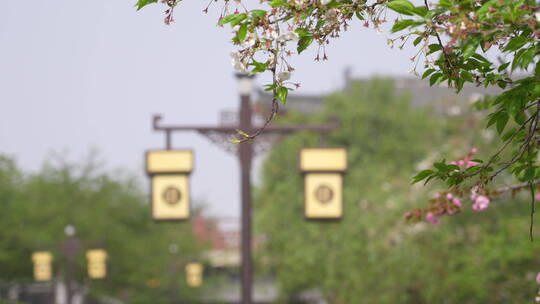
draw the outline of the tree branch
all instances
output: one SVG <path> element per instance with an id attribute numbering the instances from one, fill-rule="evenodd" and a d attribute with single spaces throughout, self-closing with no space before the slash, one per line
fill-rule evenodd
<path id="1" fill-rule="evenodd" d="M 495 190 L 498 195 L 511 191 L 513 192 L 514 191 L 520 190 L 524 188 L 528 187 L 531 185 L 536 185 L 540 184 L 540 179 L 538 179 L 531 182 L 525 182 L 513 185 L 502 187 Z"/>

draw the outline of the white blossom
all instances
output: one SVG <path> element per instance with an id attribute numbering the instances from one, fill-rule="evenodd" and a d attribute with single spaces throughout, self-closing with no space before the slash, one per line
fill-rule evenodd
<path id="1" fill-rule="evenodd" d="M 418 71 L 417 73 L 416 69 L 412 68 L 414 69 L 409 70 L 408 73 L 413 75 L 415 76 L 419 76 Z"/>
<path id="2" fill-rule="evenodd" d="M 279 72 L 277 76 L 280 81 L 285 81 L 290 79 L 291 75 L 291 73 L 287 71 Z"/>
<path id="3" fill-rule="evenodd" d="M 281 42 L 288 41 L 297 41 L 299 38 L 298 34 L 292 31 L 288 31 L 290 32 L 283 33 L 279 35 L 278 40 L 279 41 L 283 41 Z"/>
<path id="4" fill-rule="evenodd" d="M 325 15 L 325 19 L 331 21 L 336 21 L 338 16 L 339 10 L 335 8 L 332 8 L 327 11 Z"/>
<path id="5" fill-rule="evenodd" d="M 322 5 L 326 5 L 330 3 L 332 0 L 320 0 L 320 2 Z"/>
<path id="6" fill-rule="evenodd" d="M 273 40 L 277 39 L 278 37 L 278 33 L 273 28 L 269 28 L 263 32 L 262 36 L 268 39 Z"/>
<path id="7" fill-rule="evenodd" d="M 245 40 L 242 45 L 242 47 L 247 48 L 245 47 L 250 47 L 254 46 L 257 40 L 256 36 L 252 33 L 248 34 Z"/>
<path id="8" fill-rule="evenodd" d="M 231 63 L 234 69 L 239 72 L 244 72 L 247 70 L 246 66 L 242 61 L 241 56 L 239 52 L 231 52 L 230 55 L 231 59 Z"/>
<path id="9" fill-rule="evenodd" d="M 292 3 L 299 6 L 309 5 L 311 1 L 312 0 L 292 0 Z"/>
<path id="10" fill-rule="evenodd" d="M 537 11 L 535 14 L 536 19 L 539 23 L 540 21 L 540 11 Z"/>

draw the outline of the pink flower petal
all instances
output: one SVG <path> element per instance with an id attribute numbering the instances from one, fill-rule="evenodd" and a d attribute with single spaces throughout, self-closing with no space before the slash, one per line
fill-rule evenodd
<path id="1" fill-rule="evenodd" d="M 428 212 L 426 215 L 426 220 L 432 224 L 433 225 L 439 225 L 440 223 L 440 219 L 435 215 L 431 212 Z"/>

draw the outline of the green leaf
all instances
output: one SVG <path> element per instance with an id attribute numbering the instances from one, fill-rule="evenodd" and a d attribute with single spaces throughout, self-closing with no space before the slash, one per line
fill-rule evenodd
<path id="1" fill-rule="evenodd" d="M 407 28 L 415 23 L 415 20 L 409 19 L 402 19 L 404 20 L 400 20 L 396 21 L 392 27 L 391 32 L 394 33 L 402 30 Z"/>
<path id="2" fill-rule="evenodd" d="M 243 23 L 240 27 L 238 31 L 236 36 L 238 40 L 239 43 L 242 43 L 245 39 L 247 35 L 247 23 Z"/>
<path id="3" fill-rule="evenodd" d="M 514 116 L 514 121 L 519 124 L 521 125 L 522 124 L 526 121 L 526 116 L 524 112 L 524 111 L 519 110 L 521 111 L 516 112 Z"/>
<path id="4" fill-rule="evenodd" d="M 499 110 L 499 111 L 493 113 L 488 116 L 488 122 L 487 127 L 488 127 L 494 124 L 496 125 L 496 128 L 499 134 L 501 134 L 505 127 L 509 119 L 509 116 L 507 112 L 503 110 Z"/>
<path id="5" fill-rule="evenodd" d="M 253 65 L 255 68 L 251 71 L 254 73 L 258 73 L 266 71 L 268 67 L 269 63 L 269 61 L 268 61 L 264 63 L 258 62 L 256 60 L 252 60 L 254 61 L 249 65 Z"/>
<path id="6" fill-rule="evenodd" d="M 401 14 L 407 15 L 411 16 L 414 15 L 415 6 L 410 2 L 406 0 L 395 0 L 393 1 L 385 3 L 387 7 Z"/>
<path id="7" fill-rule="evenodd" d="M 308 36 L 312 36 L 313 35 L 309 32 L 310 31 L 304 28 L 297 28 L 295 31 L 299 36 L 301 38 Z"/>
<path id="8" fill-rule="evenodd" d="M 438 4 L 439 7 L 446 8 L 450 8 L 454 6 L 454 5 L 451 1 L 447 0 L 440 0 Z"/>
<path id="9" fill-rule="evenodd" d="M 228 15 L 220 19 L 218 23 L 220 25 L 224 25 L 230 22 L 235 19 L 237 14 L 231 14 L 229 15 Z"/>
<path id="10" fill-rule="evenodd" d="M 534 179 L 536 174 L 536 168 L 534 167 L 528 167 L 525 171 L 525 172 L 522 178 L 525 181 L 530 181 Z"/>
<path id="11" fill-rule="evenodd" d="M 491 62 L 486 58 L 477 53 L 476 53 L 472 55 L 472 57 L 485 63 L 486 63 L 490 64 Z"/>
<path id="12" fill-rule="evenodd" d="M 473 82 L 473 78 L 472 74 L 468 71 L 464 70 L 462 70 L 460 74 L 461 77 L 464 81 Z"/>
<path id="13" fill-rule="evenodd" d="M 427 69 L 423 74 L 421 78 L 424 79 L 437 70 L 434 69 L 432 68 L 429 69 Z"/>
<path id="14" fill-rule="evenodd" d="M 273 0 L 268 4 L 272 7 L 274 7 L 283 6 L 285 3 L 285 1 L 281 0 Z"/>
<path id="15" fill-rule="evenodd" d="M 443 74 L 439 72 L 437 73 L 435 73 L 431 76 L 429 82 L 431 87 L 432 86 L 437 83 L 438 83 L 439 79 L 442 78 Z"/>
<path id="16" fill-rule="evenodd" d="M 510 40 L 506 46 L 504 50 L 505 51 L 509 51 L 511 52 L 516 50 L 520 48 L 528 42 L 528 40 L 526 37 L 522 36 L 518 36 L 511 39 Z"/>
<path id="17" fill-rule="evenodd" d="M 416 183 L 430 176 L 435 172 L 432 170 L 426 169 L 428 170 L 424 170 L 415 175 L 412 179 L 412 184 Z"/>
<path id="18" fill-rule="evenodd" d="M 314 39 L 313 36 L 309 35 L 310 36 L 305 36 L 299 39 L 297 46 L 297 51 L 299 55 L 302 51 L 303 51 L 312 43 Z"/>
<path id="19" fill-rule="evenodd" d="M 511 62 L 508 62 L 503 64 L 498 68 L 498 72 L 502 72 L 502 71 L 506 70 L 510 63 Z"/>
<path id="20" fill-rule="evenodd" d="M 252 17 L 258 19 L 265 17 L 267 13 L 265 10 L 255 9 L 257 10 L 252 10 L 251 13 Z"/>
<path id="21" fill-rule="evenodd" d="M 431 44 L 428 46 L 429 50 L 428 55 L 434 53 L 434 52 L 442 50 L 442 48 L 439 44 L 433 43 L 435 44 Z"/>
<path id="22" fill-rule="evenodd" d="M 520 66 L 521 68 L 526 69 L 528 68 L 529 64 L 531 64 L 534 58 L 536 50 L 535 48 L 528 48 L 523 54 L 521 59 Z"/>
<path id="23" fill-rule="evenodd" d="M 462 48 L 462 53 L 464 58 L 466 59 L 470 57 L 475 54 L 475 52 L 478 47 L 479 43 L 478 44 L 478 39 L 470 39 L 468 43 Z"/>
<path id="24" fill-rule="evenodd" d="M 275 84 L 268 84 L 264 85 L 265 89 L 263 90 L 267 91 L 270 91 L 276 88 L 278 86 Z"/>
<path id="25" fill-rule="evenodd" d="M 444 173 L 450 171 L 448 167 L 449 166 L 444 163 L 444 159 L 442 162 L 437 162 L 433 164 L 435 168 L 436 168 L 440 171 Z"/>
<path id="26" fill-rule="evenodd" d="M 422 36 L 419 36 L 413 41 L 413 45 L 416 46 L 423 40 L 423 37 Z"/>
<path id="27" fill-rule="evenodd" d="M 239 24 L 245 19 L 248 17 L 247 14 L 243 13 L 242 14 L 238 14 L 234 15 L 236 16 L 230 23 L 231 27 L 233 27 Z"/>
<path id="28" fill-rule="evenodd" d="M 288 93 L 288 88 L 284 87 L 278 87 L 276 90 L 276 96 L 281 102 L 285 104 L 287 99 Z"/>
<path id="29" fill-rule="evenodd" d="M 138 0 L 137 4 L 136 2 L 137 11 L 150 4 L 155 3 L 158 1 L 156 0 Z"/>
<path id="30" fill-rule="evenodd" d="M 413 11 L 416 15 L 423 17 L 425 17 L 429 10 L 424 6 L 418 6 L 414 8 Z"/>

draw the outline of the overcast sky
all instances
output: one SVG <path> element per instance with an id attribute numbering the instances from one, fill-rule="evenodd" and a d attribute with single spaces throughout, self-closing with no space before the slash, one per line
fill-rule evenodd
<path id="1" fill-rule="evenodd" d="M 164 6 L 154 5 L 137 13 L 134 8 L 134 0 L 94 0 L 90 1 L 50 0 L 46 1 L 4 1 L 0 10 L 0 152 L 15 157 L 19 165 L 26 170 L 38 170 L 51 151 L 68 151 L 71 160 L 81 159 L 93 148 L 97 148 L 108 168 L 124 168 L 143 177 L 143 154 L 145 150 L 163 148 L 163 136 L 151 131 L 151 115 L 162 112 L 165 123 L 217 124 L 221 110 L 234 109 L 238 106 L 237 88 L 229 58 L 232 51 L 230 29 L 215 27 L 216 13 L 203 14 L 204 1 L 184 0 L 176 10 L 175 21 L 170 27 L 162 24 Z M 297 93 L 323 93 L 338 89 L 343 85 L 343 68 L 350 66 L 355 77 L 377 75 L 405 75 L 412 65 L 410 51 L 389 50 L 384 37 L 355 23 L 351 30 L 328 48 L 330 61 L 323 63 L 313 63 L 314 49 L 307 51 L 303 57 L 294 61 L 297 68 L 293 78 L 302 82 L 302 87 Z M 196 161 L 191 187 L 194 198 L 207 202 L 212 215 L 237 216 L 239 209 L 238 163 L 235 159 L 196 134 L 183 134 L 174 136 L 174 147 L 195 149 Z M 264 79 L 257 79 L 258 84 L 265 83 Z"/>

